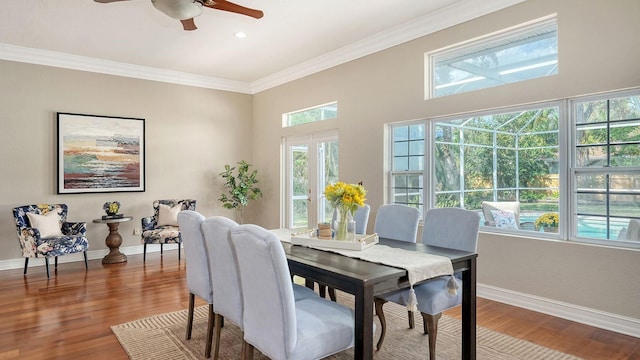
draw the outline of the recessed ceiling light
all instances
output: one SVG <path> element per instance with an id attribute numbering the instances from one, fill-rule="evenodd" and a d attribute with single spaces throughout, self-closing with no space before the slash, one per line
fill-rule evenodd
<path id="1" fill-rule="evenodd" d="M 238 37 L 239 38 L 246 38 L 247 36 L 247 34 L 243 32 L 237 32 L 233 34 L 235 35 L 234 36 Z"/>

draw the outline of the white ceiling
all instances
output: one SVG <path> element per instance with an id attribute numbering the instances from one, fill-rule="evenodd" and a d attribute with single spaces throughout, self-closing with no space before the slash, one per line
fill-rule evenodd
<path id="1" fill-rule="evenodd" d="M 1 0 L 0 5 L 0 59 L 28 62 L 208 87 L 252 93 L 316 72 L 512 5 L 524 0 L 241 0 L 234 0 L 238 4 L 264 11 L 264 18 L 258 19 L 203 7 L 203 14 L 195 19 L 198 30 L 183 31 L 180 22 L 169 17 L 154 8 L 150 0 L 132 0 L 103 4 L 88 0 Z M 237 31 L 244 31 L 249 37 L 240 40 L 233 35 Z"/>

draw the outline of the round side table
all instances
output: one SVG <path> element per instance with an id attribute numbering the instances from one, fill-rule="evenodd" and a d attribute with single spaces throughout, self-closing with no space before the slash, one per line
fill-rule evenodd
<path id="1" fill-rule="evenodd" d="M 93 220 L 94 223 L 106 223 L 110 231 L 105 240 L 106 245 L 109 247 L 110 251 L 102 260 L 102 264 L 110 264 L 127 262 L 127 258 L 125 254 L 121 253 L 119 248 L 122 243 L 122 238 L 118 231 L 119 224 L 125 222 L 131 221 L 133 218 L 129 216 L 118 217 L 120 218 L 96 219 Z"/>

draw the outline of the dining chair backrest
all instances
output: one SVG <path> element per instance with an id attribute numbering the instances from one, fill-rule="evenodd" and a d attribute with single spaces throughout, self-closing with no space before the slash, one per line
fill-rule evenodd
<path id="1" fill-rule="evenodd" d="M 398 204 L 388 204 L 379 206 L 374 227 L 374 231 L 379 237 L 404 241 L 409 242 L 416 242 L 417 231 L 420 217 L 420 213 L 418 209 L 406 205 Z"/>
<path id="2" fill-rule="evenodd" d="M 230 229 L 238 225 L 235 221 L 221 216 L 215 216 L 205 219 L 201 226 L 204 234 L 209 262 L 209 266 L 213 291 L 213 296 L 214 312 L 226 318 L 242 328 L 243 303 L 239 280 L 238 265 L 235 256 L 233 247 L 230 241 Z"/>
<path id="3" fill-rule="evenodd" d="M 451 248 L 459 250 L 477 252 L 477 242 L 480 219 L 480 215 L 476 212 L 459 208 L 435 208 L 427 211 L 424 217 L 424 225 L 422 237 L 422 242 L 427 245 L 437 246 Z"/>
<path id="4" fill-rule="evenodd" d="M 184 250 L 187 258 L 186 265 L 187 285 L 189 292 L 200 297 L 209 303 L 213 302 L 213 297 L 211 281 L 209 273 L 209 263 L 203 234 L 201 229 L 201 225 L 205 218 L 202 214 L 191 210 L 183 210 L 178 213 L 178 223 L 180 227 Z"/>
<path id="5" fill-rule="evenodd" d="M 245 340 L 272 358 L 286 358 L 286 354 L 292 352 L 296 345 L 297 337 L 296 315 L 294 297 L 288 264 L 284 250 L 276 235 L 256 225 L 246 224 L 231 228 L 231 240 L 234 247 L 240 270 L 240 281 L 243 294 L 244 311 L 243 322 Z"/>
<path id="6" fill-rule="evenodd" d="M 355 234 L 366 234 L 367 226 L 370 213 L 370 205 L 364 203 L 364 206 L 358 207 L 353 216 L 355 223 Z M 337 220 L 337 210 L 334 210 L 332 218 L 332 223 Z"/>
<path id="7" fill-rule="evenodd" d="M 356 211 L 354 215 L 354 220 L 356 223 L 356 234 L 366 234 L 367 226 L 370 213 L 370 205 L 364 204 L 363 206 L 359 207 Z"/>

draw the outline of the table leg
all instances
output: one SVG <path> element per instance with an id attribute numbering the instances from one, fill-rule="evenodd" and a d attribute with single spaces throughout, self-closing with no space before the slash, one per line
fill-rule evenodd
<path id="1" fill-rule="evenodd" d="M 110 264 L 126 262 L 127 260 L 126 255 L 120 252 L 119 248 L 122 243 L 122 238 L 118 231 L 119 223 L 117 222 L 107 224 L 109 228 L 109 233 L 105 240 L 106 244 L 110 248 L 110 252 L 102 259 L 102 264 Z"/>
<path id="2" fill-rule="evenodd" d="M 366 285 L 363 289 L 359 289 L 355 295 L 355 336 L 354 359 L 373 359 L 373 307 L 374 301 L 373 288 Z"/>
<path id="3" fill-rule="evenodd" d="M 470 261 L 470 265 L 468 270 L 463 271 L 462 277 L 463 281 L 462 308 L 462 358 L 466 360 L 476 360 L 476 307 L 476 258 L 472 258 Z"/>

